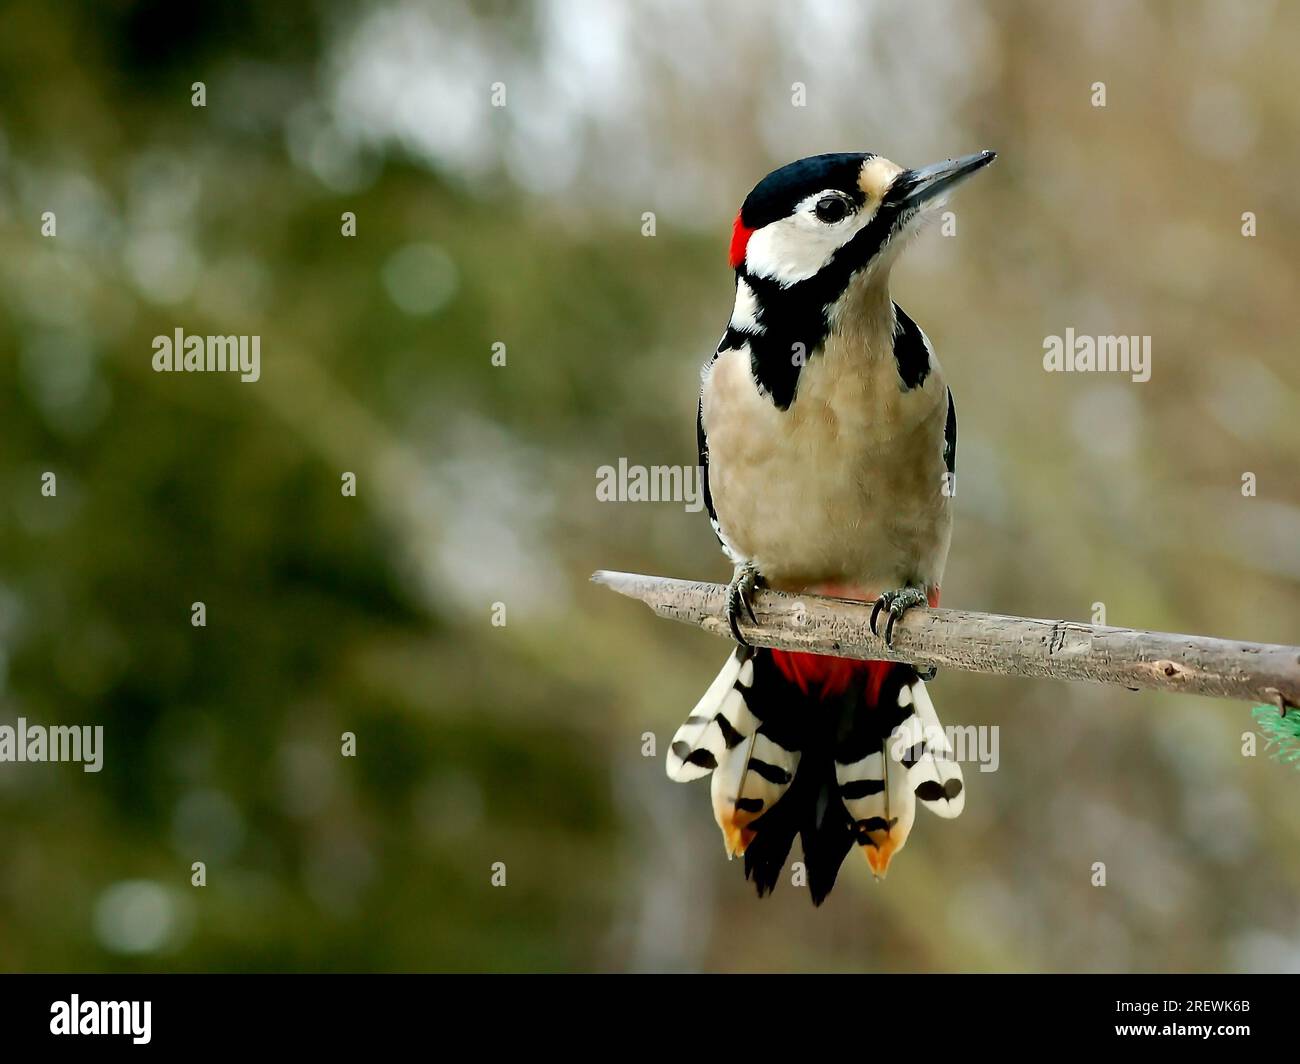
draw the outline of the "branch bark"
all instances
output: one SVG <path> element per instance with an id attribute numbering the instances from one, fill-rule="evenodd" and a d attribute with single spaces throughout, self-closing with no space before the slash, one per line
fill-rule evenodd
<path id="1" fill-rule="evenodd" d="M 757 625 L 744 616 L 740 630 L 755 645 L 865 660 L 893 660 L 987 674 L 1046 677 L 1270 703 L 1284 710 L 1300 704 L 1300 647 L 1258 643 L 947 609 L 910 609 L 895 625 L 892 651 L 870 629 L 871 603 L 761 589 L 751 597 Z M 731 639 L 725 612 L 725 585 L 601 570 L 592 575 L 593 581 L 650 606 L 657 614 Z"/>

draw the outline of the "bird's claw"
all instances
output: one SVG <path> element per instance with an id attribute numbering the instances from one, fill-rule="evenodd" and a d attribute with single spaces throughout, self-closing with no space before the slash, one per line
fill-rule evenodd
<path id="1" fill-rule="evenodd" d="M 883 609 L 889 613 L 883 637 L 887 647 L 892 647 L 893 630 L 897 621 L 907 610 L 916 606 L 928 605 L 928 596 L 923 588 L 909 586 L 897 590 L 884 592 L 875 602 L 870 619 L 870 625 L 873 635 L 881 635 L 877 629 L 877 620 Z"/>
<path id="2" fill-rule="evenodd" d="M 726 608 L 727 618 L 734 638 L 742 646 L 748 649 L 751 645 L 740 632 L 739 623 L 742 607 L 752 623 L 757 623 L 757 618 L 748 597 L 759 584 L 760 578 L 759 572 L 752 562 L 746 562 L 736 568 L 734 576 L 727 589 Z"/>

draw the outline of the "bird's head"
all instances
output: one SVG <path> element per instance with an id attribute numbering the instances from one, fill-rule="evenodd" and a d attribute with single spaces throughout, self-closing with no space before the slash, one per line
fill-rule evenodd
<path id="1" fill-rule="evenodd" d="M 820 277 L 840 291 L 852 275 L 868 267 L 887 266 L 904 239 L 928 213 L 936 209 L 955 186 L 996 158 L 995 152 L 985 151 L 917 169 L 905 169 L 874 153 L 825 154 L 802 159 L 775 170 L 758 183 L 745 200 L 735 221 L 731 246 L 731 266 L 746 277 L 787 288 Z"/>

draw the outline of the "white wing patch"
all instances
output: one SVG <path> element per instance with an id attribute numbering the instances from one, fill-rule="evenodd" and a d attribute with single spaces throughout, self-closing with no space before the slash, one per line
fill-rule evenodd
<path id="1" fill-rule="evenodd" d="M 738 279 L 735 302 L 730 322 L 732 328 L 741 333 L 760 334 L 765 333 L 765 328 L 758 320 L 759 305 L 756 295 L 751 287 L 743 278 Z"/>

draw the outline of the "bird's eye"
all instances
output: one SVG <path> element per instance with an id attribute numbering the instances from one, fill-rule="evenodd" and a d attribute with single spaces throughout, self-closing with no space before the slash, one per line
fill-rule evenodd
<path id="1" fill-rule="evenodd" d="M 847 215 L 849 210 L 848 205 L 844 199 L 838 196 L 826 196 L 819 200 L 814 207 L 814 212 L 820 221 L 827 224 L 834 224 L 844 219 Z"/>

